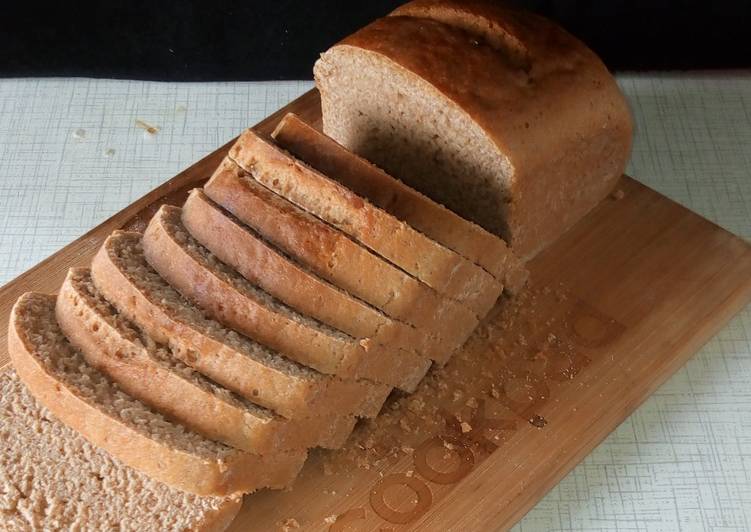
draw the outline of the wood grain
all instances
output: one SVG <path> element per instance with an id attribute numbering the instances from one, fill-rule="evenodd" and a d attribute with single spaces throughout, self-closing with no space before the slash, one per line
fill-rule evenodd
<path id="1" fill-rule="evenodd" d="M 606 199 L 587 217 L 531 263 L 532 285 L 515 303 L 502 301 L 461 352 L 442 370 L 434 373 L 413 397 L 392 399 L 380 419 L 358 428 L 348 448 L 336 453 L 314 452 L 292 491 L 262 492 L 248 497 L 231 530 L 270 530 L 297 524 L 303 530 L 501 530 L 512 525 L 751 299 L 751 247 L 743 241 L 626 176 L 618 183 L 624 197 Z M 13 302 L 24 291 L 56 292 L 68 266 L 87 264 L 105 237 L 115 228 L 140 228 L 161 203 L 180 203 L 187 190 L 202 183 L 225 154 L 229 143 L 164 184 L 0 289 L 0 319 L 6 322 Z M 318 93 L 311 91 L 256 126 L 267 133 L 288 110 L 319 123 Z M 7 364 L 5 328 L 0 339 L 0 364 Z M 416 398 L 424 415 L 412 412 Z"/>

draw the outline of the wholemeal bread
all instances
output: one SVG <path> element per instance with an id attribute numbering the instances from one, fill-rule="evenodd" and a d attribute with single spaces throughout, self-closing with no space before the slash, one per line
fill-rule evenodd
<path id="1" fill-rule="evenodd" d="M 231 267 L 249 281 L 303 314 L 314 318 L 358 339 L 369 339 L 377 343 L 421 351 L 425 349 L 426 335 L 414 327 L 393 319 L 366 303 L 354 297 L 323 279 L 282 251 L 255 231 L 208 198 L 202 190 L 196 189 L 191 192 L 182 209 L 182 222 L 190 234 L 220 260 Z"/>
<path id="2" fill-rule="evenodd" d="M 351 413 L 371 417 L 377 414 L 390 391 L 390 387 L 375 387 L 369 384 L 326 376 L 296 363 L 208 319 L 195 307 L 181 296 L 149 266 L 144 257 L 139 233 L 117 231 L 106 240 L 92 262 L 91 275 L 98 291 L 125 316 L 160 343 L 168 344 L 182 361 L 227 388 L 290 419 L 332 416 Z"/>
<path id="3" fill-rule="evenodd" d="M 279 452 L 262 456 L 243 452 L 204 438 L 168 420 L 124 392 L 103 374 L 89 365 L 67 340 L 55 320 L 55 296 L 28 292 L 19 298 L 12 310 L 8 332 L 9 353 L 16 371 L 34 396 L 61 421 L 122 462 L 176 488 L 200 495 L 223 496 L 250 492 L 263 487 L 284 487 L 294 479 L 307 456 L 304 451 Z"/>
<path id="4" fill-rule="evenodd" d="M 553 23 L 535 15 L 506 9 L 495 2 L 466 0 L 418 0 L 400 7 L 390 16 L 375 21 L 326 51 L 315 64 L 314 75 L 321 93 L 324 133 L 466 218 L 503 237 L 521 259 L 531 257 L 586 214 L 606 196 L 622 173 L 630 153 L 632 125 L 626 102 L 606 67 L 586 46 Z"/>
<path id="5" fill-rule="evenodd" d="M 311 126 L 292 113 L 288 113 L 279 123 L 272 135 L 277 144 L 328 177 L 335 180 L 397 218 L 407 223 L 434 240 L 453 250 L 483 268 L 504 285 L 504 290 L 512 294 L 518 292 L 525 284 L 528 274 L 523 264 L 509 249 L 502 239 L 460 216 L 377 167 Z"/>
<path id="6" fill-rule="evenodd" d="M 480 318 L 484 317 L 500 295 L 503 287 L 490 274 L 453 251 L 441 245 L 334 180 L 330 179 L 262 137 L 251 128 L 242 133 L 228 154 L 253 179 L 303 209 L 340 230 L 440 293 L 467 306 Z"/>
<path id="7" fill-rule="evenodd" d="M 297 312 L 272 297 L 221 262 L 187 233 L 181 222 L 181 209 L 164 205 L 153 217 L 144 234 L 143 241 L 144 255 L 153 268 L 184 296 L 194 302 L 217 321 L 270 347 L 283 353 L 294 360 L 324 373 L 350 378 L 370 379 L 409 391 L 413 390 L 428 370 L 430 361 L 412 352 L 372 343 L 368 340 L 358 341 L 352 337 Z"/>
<path id="8" fill-rule="evenodd" d="M 390 316 L 407 322 L 438 338 L 448 353 L 464 343 L 479 322 L 470 310 L 450 299 L 442 297 L 429 287 L 368 251 L 339 231 L 300 209 L 256 182 L 230 160 L 225 158 L 204 188 L 205 194 L 284 251 L 325 279 L 380 309 Z"/>
<path id="9" fill-rule="evenodd" d="M 0 425 L 3 437 L 3 448 L 0 458 L 0 529 L 10 531 L 96 530 L 117 530 L 125 532 L 139 532 L 157 530 L 174 530 L 198 532 L 220 532 L 226 529 L 239 510 L 242 500 L 237 498 L 201 497 L 171 488 L 123 464 L 59 421 L 29 393 L 13 370 L 0 373 Z"/>
<path id="10" fill-rule="evenodd" d="M 355 424 L 354 416 L 329 417 L 326 424 L 321 418 L 309 418 L 293 422 L 247 400 L 214 383 L 179 360 L 168 346 L 161 346 L 123 317 L 96 290 L 88 269 L 75 268 L 70 270 L 60 290 L 56 304 L 57 321 L 67 338 L 92 366 L 104 373 L 126 392 L 166 416 L 209 438 L 246 451 L 262 454 L 288 449 L 301 449 L 318 445 L 330 448 L 341 447 Z"/>

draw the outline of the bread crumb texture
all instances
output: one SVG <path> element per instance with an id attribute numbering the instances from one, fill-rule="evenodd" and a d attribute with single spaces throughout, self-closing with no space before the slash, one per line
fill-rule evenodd
<path id="1" fill-rule="evenodd" d="M 154 364 L 162 367 L 186 381 L 188 385 L 213 396 L 216 400 L 236 408 L 245 410 L 252 416 L 267 420 L 272 419 L 273 413 L 266 409 L 254 404 L 223 387 L 218 385 L 180 360 L 172 347 L 158 344 L 148 335 L 120 314 L 96 289 L 88 270 L 81 269 L 72 271 L 69 275 L 72 283 L 81 299 L 88 307 L 95 309 L 97 318 L 106 322 L 125 338 L 129 340 L 137 347 L 141 346 L 148 352 L 148 356 L 152 358 Z M 97 323 L 93 320 L 89 327 L 95 327 Z"/>
<path id="2" fill-rule="evenodd" d="M 0 462 L 0 529 L 18 531 L 67 530 L 110 530 L 133 531 L 158 530 L 194 530 L 226 505 L 235 503 L 227 499 L 212 497 L 201 497 L 170 488 L 122 464 L 59 422 L 34 399 L 12 370 L 0 375 L 0 437 L 4 443 Z"/>
<path id="3" fill-rule="evenodd" d="M 71 346 L 57 324 L 54 312 L 55 297 L 39 294 L 26 294 L 16 305 L 17 317 L 35 350 L 33 354 L 49 374 L 53 376 L 60 384 L 69 388 L 83 401 L 93 406 L 104 414 L 121 423 L 129 429 L 169 448 L 194 454 L 208 460 L 224 460 L 235 452 L 232 448 L 206 439 L 186 429 L 180 425 L 174 424 L 123 392 L 119 387 L 86 362 L 83 356 Z"/>

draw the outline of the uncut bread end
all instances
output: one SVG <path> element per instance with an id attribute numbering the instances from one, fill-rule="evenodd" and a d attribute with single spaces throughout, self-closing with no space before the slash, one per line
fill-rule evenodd
<path id="1" fill-rule="evenodd" d="M 289 419 L 316 418 L 327 422 L 327 418 L 349 413 L 367 417 L 376 415 L 391 390 L 389 386 L 378 386 L 333 378 L 304 367 L 208 318 L 196 307 L 186 300 L 152 269 L 144 258 L 140 233 L 116 231 L 104 243 L 92 262 L 91 274 L 96 287 L 109 302 L 158 342 L 168 344 L 182 361 L 232 391 Z"/>
<path id="2" fill-rule="evenodd" d="M 290 484 L 303 464 L 306 454 L 302 452 L 279 453 L 262 457 L 239 451 L 204 438 L 172 423 L 122 391 L 102 374 L 86 363 L 82 355 L 74 349 L 64 336 L 55 319 L 55 296 L 27 292 L 13 306 L 9 328 L 9 352 L 16 372 L 36 398 L 61 421 L 122 462 L 145 473 L 155 479 L 182 490 L 201 495 L 224 496 L 251 492 L 263 487 L 281 488 Z"/>
<path id="3" fill-rule="evenodd" d="M 407 3 L 390 16 L 377 20 L 330 48 L 317 62 L 313 72 L 322 97 L 323 130 L 339 142 L 468 219 L 503 237 L 520 258 L 526 261 L 558 237 L 603 199 L 621 176 L 629 156 L 633 126 L 626 101 L 604 64 L 582 43 L 551 22 L 535 15 L 504 8 L 495 2 L 430 0 Z"/>
<path id="4" fill-rule="evenodd" d="M 313 215 L 343 232 L 375 253 L 389 261 L 444 296 L 455 300 L 469 308 L 480 318 L 484 317 L 496 301 L 502 290 L 501 284 L 488 272 L 375 205 L 362 196 L 297 159 L 251 129 L 241 134 L 235 145 L 230 148 L 229 157 L 247 172 L 248 176 Z"/>
<path id="5" fill-rule="evenodd" d="M 34 398 L 13 369 L 7 369 L 0 374 L 0 425 L 3 430 L 3 451 L 0 455 L 0 490 L 2 494 L 2 529 L 7 530 L 125 530 L 134 531 L 167 530 L 189 530 L 193 532 L 222 532 L 229 526 L 241 507 L 242 499 L 238 497 L 201 497 L 172 488 L 122 463 L 59 421 Z"/>
<path id="6" fill-rule="evenodd" d="M 512 295 L 520 290 L 526 280 L 526 270 L 523 263 L 514 255 L 502 239 L 450 210 L 390 175 L 372 163 L 352 152 L 331 138 L 308 124 L 292 113 L 288 113 L 279 123 L 272 135 L 276 143 L 328 177 L 335 180 L 397 218 L 404 221 L 434 240 L 453 250 L 485 269 L 504 285 L 504 289 Z"/>
<path id="7" fill-rule="evenodd" d="M 180 220 L 181 211 L 178 207 L 163 206 L 152 219 L 143 237 L 144 255 L 153 268 L 184 296 L 197 304 L 209 315 L 221 323 L 274 349 L 302 364 L 325 373 L 353 379 L 369 379 L 408 391 L 413 391 L 430 366 L 430 361 L 413 352 L 376 344 L 368 340 L 360 343 L 355 339 L 295 311 L 252 284 L 221 262 L 187 233 Z"/>

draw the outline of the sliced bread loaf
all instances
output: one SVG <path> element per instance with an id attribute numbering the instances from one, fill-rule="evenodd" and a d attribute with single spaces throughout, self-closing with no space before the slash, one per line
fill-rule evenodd
<path id="1" fill-rule="evenodd" d="M 12 310 L 9 327 L 9 353 L 16 371 L 35 397 L 60 420 L 122 462 L 176 488 L 200 495 L 217 495 L 221 496 L 251 492 L 262 487 L 282 488 L 294 480 L 307 454 L 303 451 L 275 453 L 263 456 L 243 452 L 204 438 L 168 420 L 124 392 L 103 374 L 88 364 L 80 353 L 68 342 L 55 320 L 55 296 L 28 292 L 19 298 Z"/>
<path id="2" fill-rule="evenodd" d="M 368 340 L 359 342 L 354 338 L 295 311 L 274 298 L 222 263 L 187 233 L 181 223 L 181 208 L 164 205 L 153 217 L 144 234 L 143 241 L 144 255 L 153 268 L 184 296 L 198 305 L 210 316 L 221 323 L 278 351 L 298 362 L 322 372 L 347 378 L 370 379 L 409 391 L 413 391 L 429 368 L 430 361 L 412 352 L 375 344 Z"/>
<path id="3" fill-rule="evenodd" d="M 470 221 L 465 219 L 397 179 L 311 126 L 292 113 L 288 113 L 279 123 L 272 135 L 277 144 L 331 179 L 335 180 L 390 214 L 485 269 L 504 285 L 504 290 L 512 294 L 518 292 L 525 284 L 528 274 L 522 262 L 512 253 L 503 240 Z"/>
<path id="4" fill-rule="evenodd" d="M 382 310 L 388 315 L 424 329 L 430 334 L 439 338 L 448 353 L 463 344 L 479 322 L 468 308 L 450 299 L 442 297 L 432 289 L 356 243 L 343 233 L 302 210 L 258 183 L 229 159 L 225 159 L 203 189 L 209 197 L 284 251 L 325 279 Z"/>
<path id="5" fill-rule="evenodd" d="M 97 289 L 117 310 L 160 343 L 168 344 L 182 361 L 218 383 L 255 403 L 268 408 L 287 418 L 324 417 L 350 413 L 371 417 L 377 414 L 390 391 L 390 387 L 333 378 L 300 365 L 253 341 L 232 331 L 205 317 L 202 312 L 182 297 L 148 265 L 143 254 L 140 233 L 116 231 L 108 238 L 93 260 L 91 274 Z"/>
<path id="6" fill-rule="evenodd" d="M 320 417 L 290 421 L 233 393 L 211 381 L 179 360 L 168 346 L 159 345 L 120 314 L 96 290 L 88 269 L 75 268 L 70 270 L 60 290 L 56 304 L 57 321 L 68 339 L 90 364 L 114 381 L 127 393 L 168 417 L 209 438 L 246 451 L 262 454 L 288 449 L 302 449 L 319 445 L 330 448 L 341 447 L 354 426 L 354 416 L 329 417 L 326 422 Z"/>
<path id="7" fill-rule="evenodd" d="M 242 500 L 237 498 L 201 497 L 171 488 L 123 464 L 59 421 L 31 395 L 12 369 L 0 373 L 0 424 L 3 436 L 3 450 L 0 454 L 0 528 L 7 531 L 106 530 L 136 531 L 173 530 L 200 532 L 220 532 L 226 529 L 239 510 Z"/>
<path id="8" fill-rule="evenodd" d="M 492 0 L 419 0 L 400 6 L 392 15 L 375 21 L 324 52 L 313 70 L 321 95 L 324 133 L 466 218 L 503 237 L 518 257 L 526 260 L 562 234 L 607 195 L 624 171 L 631 145 L 632 123 L 626 102 L 605 65 L 585 45 L 553 23 L 535 15 L 514 10 Z"/>
<path id="9" fill-rule="evenodd" d="M 228 155 L 256 181 L 310 213 L 340 230 L 440 293 L 465 305 L 481 318 L 485 316 L 500 295 L 502 287 L 489 273 L 371 203 L 365 198 L 308 166 L 262 137 L 250 128 L 242 133 Z"/>
<path id="10" fill-rule="evenodd" d="M 249 281 L 303 314 L 314 318 L 358 339 L 369 339 L 379 344 L 399 347 L 424 353 L 439 352 L 438 347 L 432 337 L 419 329 L 391 318 L 372 306 L 354 297 L 323 279 L 266 240 L 258 233 L 215 203 L 201 189 L 194 189 L 182 208 L 182 222 L 190 234 L 220 260 L 231 267 Z"/>

